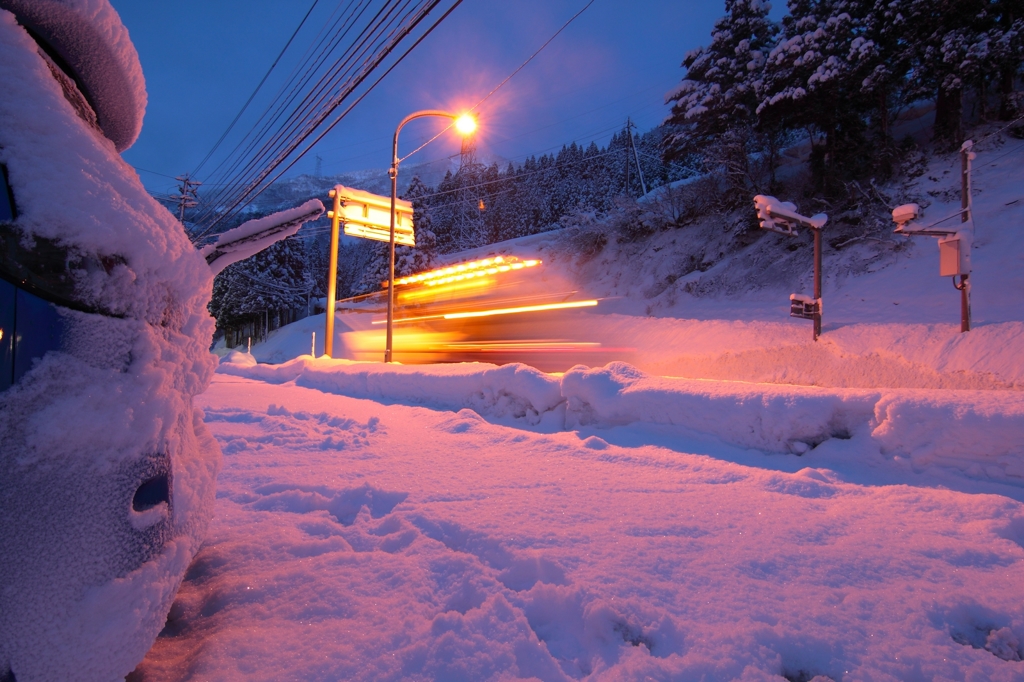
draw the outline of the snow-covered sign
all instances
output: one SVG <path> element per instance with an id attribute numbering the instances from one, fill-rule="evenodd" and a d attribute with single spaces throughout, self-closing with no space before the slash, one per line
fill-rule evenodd
<path id="1" fill-rule="evenodd" d="M 338 219 L 344 226 L 345 235 L 390 242 L 391 208 L 391 198 L 339 185 L 332 190 L 330 196 L 336 198 L 337 216 L 333 210 L 328 212 L 329 217 Z M 415 239 L 413 223 L 413 208 L 411 202 L 395 199 L 395 243 L 408 246 L 415 246 Z"/>
<path id="2" fill-rule="evenodd" d="M 827 215 L 823 214 L 807 217 L 796 212 L 796 206 L 790 202 L 783 202 L 772 196 L 756 195 L 754 201 L 761 228 L 792 236 L 797 236 L 796 227 L 820 230 L 827 221 Z"/>
<path id="3" fill-rule="evenodd" d="M 814 319 L 822 314 L 822 303 L 821 298 L 815 298 L 806 295 L 794 293 L 790 295 L 790 301 L 791 309 L 790 316 L 805 319 Z"/>

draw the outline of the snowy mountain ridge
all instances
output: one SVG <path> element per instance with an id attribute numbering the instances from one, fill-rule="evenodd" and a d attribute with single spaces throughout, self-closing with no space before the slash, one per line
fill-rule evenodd
<path id="1" fill-rule="evenodd" d="M 319 198 L 326 203 L 329 190 L 338 184 L 384 196 L 390 196 L 390 181 L 387 167 L 365 169 L 326 176 L 319 176 L 305 174 L 282 179 L 270 186 L 245 209 L 247 213 L 272 212 L 292 207 L 312 198 Z M 459 169 L 460 159 L 456 156 L 400 166 L 398 178 L 398 190 L 400 197 L 407 190 L 413 178 L 418 176 L 427 186 L 436 187 L 448 172 L 455 174 Z M 501 157 L 482 156 L 478 161 L 487 165 L 495 162 L 500 166 L 509 162 Z"/>

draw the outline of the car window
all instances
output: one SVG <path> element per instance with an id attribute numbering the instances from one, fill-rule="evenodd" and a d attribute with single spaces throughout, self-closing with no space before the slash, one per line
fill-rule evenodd
<path id="1" fill-rule="evenodd" d="M 66 255 L 63 250 L 57 250 L 47 241 L 38 244 L 36 249 L 27 251 L 13 234 L 11 225 L 16 217 L 16 208 L 10 188 L 6 168 L 0 165 L 0 243 L 6 248 L 0 248 L 0 342 L 0 391 L 4 391 L 19 380 L 32 366 L 34 360 L 43 356 L 47 351 L 60 349 L 64 332 L 64 323 L 56 306 L 22 287 L 34 284 L 49 285 L 55 294 L 70 293 L 70 283 L 64 275 Z M 30 265 L 35 272 L 24 268 Z"/>

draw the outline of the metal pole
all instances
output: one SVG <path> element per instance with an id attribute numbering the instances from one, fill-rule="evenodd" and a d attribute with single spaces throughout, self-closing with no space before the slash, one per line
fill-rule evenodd
<path id="1" fill-rule="evenodd" d="M 396 206 L 397 196 L 398 150 L 398 137 L 401 125 L 397 128 L 393 140 L 393 160 L 389 172 L 391 184 L 390 228 L 389 251 L 389 266 L 387 308 L 386 343 L 384 363 L 392 362 L 394 298 L 395 246 Z"/>
<path id="2" fill-rule="evenodd" d="M 813 229 L 814 247 L 814 297 L 817 302 L 820 302 L 822 296 L 821 283 L 822 258 L 821 239 L 821 229 Z M 817 341 L 821 333 L 822 315 L 819 304 L 819 311 L 814 315 L 813 324 L 813 333 L 814 341 Z"/>
<path id="3" fill-rule="evenodd" d="M 389 272 L 387 305 L 386 344 L 384 361 L 388 363 L 392 361 L 394 294 L 395 246 L 396 209 L 397 193 L 397 176 L 400 160 L 398 156 L 398 145 L 399 133 L 406 123 L 417 118 L 435 116 L 454 119 L 455 115 L 449 112 L 438 110 L 422 110 L 406 116 L 398 125 L 395 131 L 393 139 L 393 153 L 392 164 L 389 170 L 389 175 L 391 179 L 391 204 L 389 250 Z"/>
<path id="4" fill-rule="evenodd" d="M 188 174 L 185 174 L 182 186 L 180 190 L 181 196 L 179 203 L 180 214 L 179 215 L 179 221 L 184 227 L 184 214 L 187 202 L 188 178 Z"/>
<path id="5" fill-rule="evenodd" d="M 325 312 L 326 324 L 324 343 L 324 354 L 328 357 L 333 357 L 334 319 L 336 300 L 337 266 L 340 216 L 341 212 L 341 198 L 340 193 L 337 188 L 330 190 L 329 196 L 334 200 L 333 209 L 329 214 L 331 221 L 331 231 L 327 293 L 327 303 Z"/>
<path id="6" fill-rule="evenodd" d="M 625 149 L 625 192 L 627 196 L 630 196 L 630 177 L 629 154 L 629 145 Z M 631 135 L 627 124 L 626 134 L 627 136 Z"/>
<path id="7" fill-rule="evenodd" d="M 642 170 L 638 153 L 631 130 L 634 126 L 629 118 L 627 118 L 627 131 L 629 135 L 630 147 L 632 148 L 638 171 L 638 175 L 643 193 L 643 195 L 647 195 L 647 188 L 644 176 Z"/>
<path id="8" fill-rule="evenodd" d="M 971 171 L 971 161 L 973 141 L 969 140 L 962 145 L 960 152 L 961 156 L 961 203 L 962 211 L 961 215 L 962 223 L 968 222 L 971 218 L 971 185 L 970 181 Z M 957 288 L 961 291 L 961 333 L 970 331 L 970 289 L 969 274 L 962 274 L 961 283 Z"/>

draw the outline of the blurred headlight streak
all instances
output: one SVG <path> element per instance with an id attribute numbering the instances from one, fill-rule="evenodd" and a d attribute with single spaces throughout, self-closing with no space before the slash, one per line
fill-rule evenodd
<path id="1" fill-rule="evenodd" d="M 587 336 L 594 320 L 587 311 L 600 305 L 596 299 L 573 300 L 577 293 L 561 276 L 543 271 L 540 259 L 522 259 L 512 256 L 495 256 L 410 275 L 395 280 L 394 360 L 405 363 L 482 361 L 496 363 L 525 362 L 545 371 L 563 371 L 580 362 L 594 366 L 616 359 L 628 359 L 631 349 L 614 342 L 608 345 Z M 383 347 L 385 318 L 378 317 L 379 311 L 364 307 L 364 312 L 377 312 L 370 321 L 352 309 L 351 332 L 343 335 L 348 357 L 358 360 L 375 360 Z"/>
<path id="2" fill-rule="evenodd" d="M 598 304 L 598 300 L 586 300 L 571 302 L 540 305 L 467 312 L 451 313 L 443 315 L 444 319 L 449 320 L 476 317 L 483 317 L 495 315 L 502 315 L 572 308 L 592 307 Z"/>

